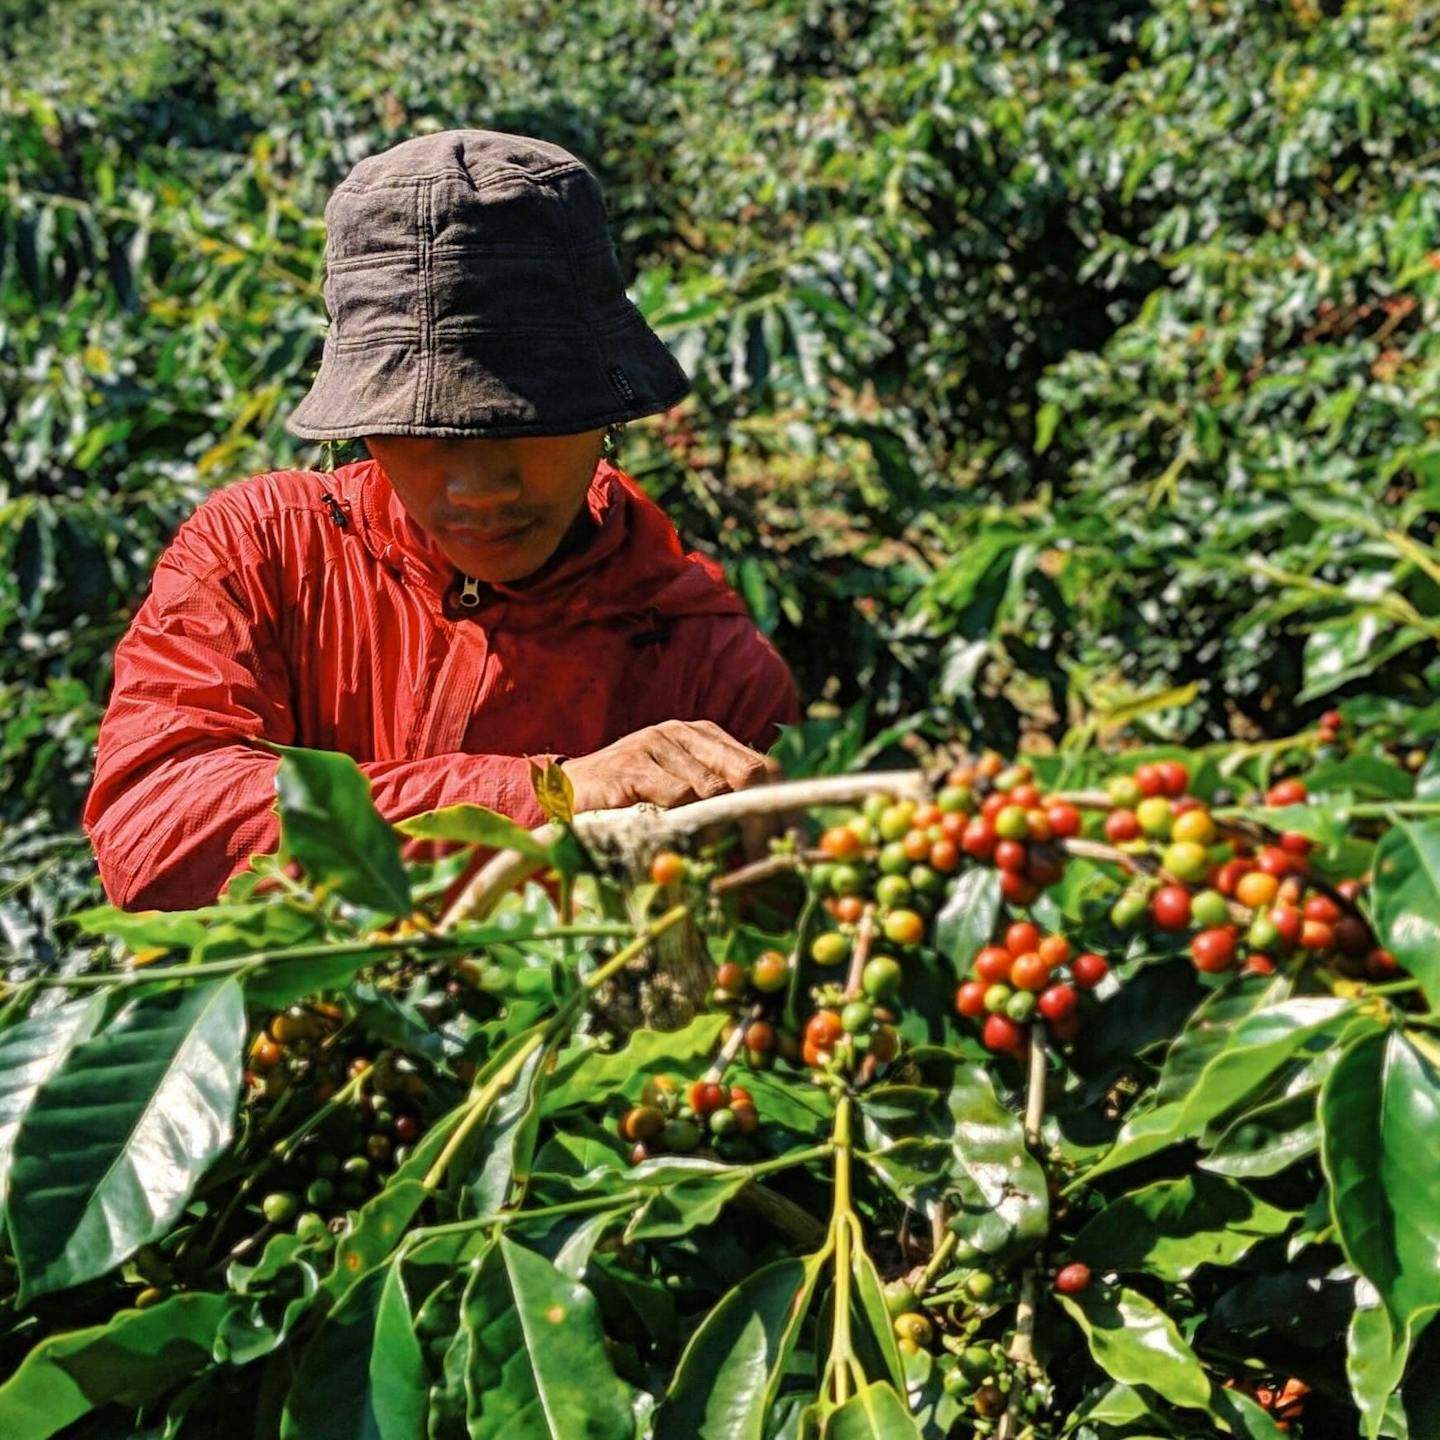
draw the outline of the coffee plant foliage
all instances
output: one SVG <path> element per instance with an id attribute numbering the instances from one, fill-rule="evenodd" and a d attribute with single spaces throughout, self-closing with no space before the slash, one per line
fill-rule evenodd
<path id="1" fill-rule="evenodd" d="M 6 818 L 31 821 L 4 853 L 10 940 L 51 944 L 27 878 L 43 863 L 50 886 L 78 899 L 89 882 L 83 846 L 71 839 L 113 647 L 162 544 L 207 488 L 265 469 L 333 462 L 280 428 L 319 359 L 324 198 L 354 160 L 421 130 L 477 124 L 542 134 L 574 149 L 601 174 L 634 297 L 696 378 L 696 396 L 675 414 L 631 428 L 623 461 L 722 562 L 813 697 L 868 703 L 871 726 L 936 708 L 1005 745 L 1024 727 L 1060 735 L 1157 695 L 1146 730 L 1173 739 L 1294 730 L 1333 698 L 1368 690 L 1411 704 L 1429 697 L 1436 664 L 1436 121 L 1440 108 L 1434 8 L 1421 4 L 860 4 L 797 0 L 743 7 L 696 0 L 527 6 L 122 3 L 8 7 L 0 99 L 0 398 L 5 428 L 1 696 L 9 721 L 0 748 Z"/>
<path id="2" fill-rule="evenodd" d="M 926 1436 L 1427 1436 L 1440 1433 L 1436 1001 L 1440 682 L 1439 13 L 1415 0 L 952 4 L 591 0 L 521 5 L 8 0 L 0 68 L 0 953 L 0 1433 L 11 1435 Z M 1090 797 L 1062 867 L 1025 807 L 1000 853 L 886 864 L 877 809 L 857 856 L 726 891 L 727 852 L 690 854 L 677 881 L 638 884 L 564 836 L 544 852 L 555 874 L 451 931 L 437 924 L 467 854 L 422 858 L 416 843 L 527 844 L 479 811 L 384 825 L 342 760 L 294 751 L 281 769 L 286 865 L 264 859 L 214 908 L 128 917 L 102 907 L 78 821 L 114 647 L 170 534 L 210 487 L 281 466 L 325 467 L 359 449 L 301 447 L 281 427 L 320 357 L 325 197 L 355 160 L 417 132 L 456 125 L 537 133 L 572 148 L 600 174 L 633 297 L 695 378 L 695 397 L 625 435 L 621 460 L 724 567 L 819 708 L 778 745 L 789 774 L 844 777 L 950 739 L 1028 752 L 1043 790 Z M 1199 876 L 1156 900 L 1160 844 L 1102 785 L 1158 759 L 1185 760 L 1194 793 L 1266 876 L 1287 832 L 1314 872 L 1279 921 Z M 627 998 L 628 950 L 663 924 L 744 985 L 658 1018 Z M 1046 974 L 1078 994 L 1074 1035 L 1060 997 L 976 976 L 978 955 L 1027 919 L 1071 948 Z M 814 959 L 876 929 L 900 962 L 856 977 Z M 1280 806 L 1253 800 L 1297 772 L 1309 792 Z M 321 791 L 336 808 L 319 833 L 294 818 Z M 818 808 L 811 830 L 828 836 L 850 812 Z"/>
<path id="3" fill-rule="evenodd" d="M 387 825 L 351 759 L 286 749 L 276 783 L 282 840 L 201 911 L 128 913 L 100 905 L 74 917 L 105 958 L 9 985 L 0 1014 L 0 1426 L 7 1437 L 451 1437 L 975 1437 L 1424 1437 L 1439 1419 L 1440 1063 L 1434 1005 L 1440 990 L 1440 767 L 1412 733 L 1329 713 L 1318 731 L 1276 744 L 1058 755 L 1019 764 L 931 749 L 922 769 L 831 773 L 779 797 L 808 818 L 758 862 L 735 857 L 730 836 L 639 855 L 606 841 L 613 820 L 569 815 L 562 776 L 537 777 L 554 824 L 532 836 L 501 816 L 463 805 Z M 842 736 L 787 737 L 796 759 L 854 760 Z M 708 979 L 676 991 L 686 953 Z"/>

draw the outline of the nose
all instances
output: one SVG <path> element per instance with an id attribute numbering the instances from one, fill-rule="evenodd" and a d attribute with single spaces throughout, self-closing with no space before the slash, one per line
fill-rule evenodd
<path id="1" fill-rule="evenodd" d="M 523 495 L 523 479 L 518 469 L 510 465 L 496 466 L 474 466 L 448 473 L 445 480 L 444 491 L 448 503 L 456 509 L 468 511 L 488 511 L 517 504 Z"/>

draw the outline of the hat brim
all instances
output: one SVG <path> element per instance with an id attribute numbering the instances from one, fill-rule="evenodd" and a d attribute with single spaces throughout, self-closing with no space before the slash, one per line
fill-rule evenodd
<path id="1" fill-rule="evenodd" d="M 314 442 L 353 439 L 369 434 L 450 437 L 516 437 L 573 434 L 669 410 L 691 391 L 691 381 L 665 345 L 627 299 L 612 325 L 598 336 L 583 327 L 568 325 L 520 331 L 468 330 L 434 334 L 424 351 L 413 336 L 378 338 L 352 345 L 328 335 L 320 367 L 310 388 L 283 424 L 296 437 Z"/>

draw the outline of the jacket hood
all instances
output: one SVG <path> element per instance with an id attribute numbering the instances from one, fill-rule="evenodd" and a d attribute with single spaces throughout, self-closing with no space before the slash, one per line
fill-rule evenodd
<path id="1" fill-rule="evenodd" d="M 504 606 L 507 627 L 530 629 L 559 623 L 604 622 L 650 616 L 745 615 L 745 609 L 713 560 L 696 552 L 685 553 L 673 523 L 627 474 L 604 459 L 600 460 L 585 499 L 596 528 L 587 543 L 537 581 L 522 586 L 482 583 L 478 616 L 497 603 Z M 464 580 L 430 536 L 408 514 L 378 462 L 369 460 L 343 467 L 331 477 L 347 502 L 360 539 L 378 560 L 435 593 L 438 600 Z"/>

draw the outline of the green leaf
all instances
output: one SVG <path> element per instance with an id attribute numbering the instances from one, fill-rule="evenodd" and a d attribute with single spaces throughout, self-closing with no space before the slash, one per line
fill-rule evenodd
<path id="1" fill-rule="evenodd" d="M 642 1029 L 632 1033 L 627 1044 L 614 1052 L 601 1051 L 593 1042 L 583 1039 L 561 1053 L 555 1071 L 546 1084 L 543 1110 L 547 1117 L 578 1105 L 593 1103 L 595 1095 L 619 1092 L 632 1100 L 637 1099 L 648 1076 L 671 1070 L 683 1075 L 697 1066 L 707 1066 L 729 1017 L 722 1013 L 702 1013 L 682 1029 L 671 1032 Z"/>
<path id="2" fill-rule="evenodd" d="M 364 1274 L 323 1321 L 301 1355 L 285 1400 L 280 1431 L 281 1440 L 381 1440 L 370 1379 L 379 1303 L 388 1272 L 377 1268 Z"/>
<path id="3" fill-rule="evenodd" d="M 1377 849 L 1374 867 L 1374 913 L 1379 940 L 1420 983 L 1432 1005 L 1440 1004 L 1440 822 L 1415 823 L 1397 816 Z"/>
<path id="4" fill-rule="evenodd" d="M 746 1170 L 727 1167 L 715 1167 L 711 1173 L 692 1174 L 667 1184 L 647 1201 L 625 1232 L 627 1241 L 650 1240 L 680 1236 L 700 1226 L 711 1224 L 717 1219 L 725 1206 L 749 1181 Z"/>
<path id="5" fill-rule="evenodd" d="M 528 1177 L 536 1142 L 545 1068 L 551 1056 L 550 1047 L 540 1044 L 526 1060 L 514 1081 L 495 1101 L 487 1115 L 450 1162 L 447 1174 L 447 1188 L 453 1185 L 463 1191 L 462 1211 L 468 1215 L 491 1214 L 505 1207 L 514 1187 Z"/>
<path id="6" fill-rule="evenodd" d="M 688 1343 L 656 1419 L 654 1440 L 761 1440 L 771 1405 L 820 1272 L 817 1256 L 779 1260 L 757 1270 L 727 1294 L 711 1311 Z"/>
<path id="7" fill-rule="evenodd" d="M 949 959 L 956 979 L 966 978 L 975 955 L 991 939 L 1000 910 L 999 872 L 989 867 L 977 866 L 966 871 L 954 886 L 935 920 L 935 946 L 940 953 Z"/>
<path id="8" fill-rule="evenodd" d="M 863 1244 L 857 1244 L 852 1249 L 853 1306 L 865 1323 L 891 1383 L 903 1393 L 906 1387 L 904 1362 L 898 1347 L 892 1318 L 887 1306 L 879 1273 Z"/>
<path id="9" fill-rule="evenodd" d="M 920 1440 L 921 1433 L 900 1394 L 887 1382 L 875 1382 L 864 1387 L 828 1417 L 823 1432 L 823 1440 Z"/>
<path id="10" fill-rule="evenodd" d="M 176 1295 L 147 1310 L 121 1310 L 105 1324 L 45 1337 L 34 1347 L 0 1389 L 0 1432 L 9 1440 L 46 1440 L 93 1410 L 116 1402 L 132 1409 L 163 1394 L 188 1377 L 209 1367 L 214 1337 L 229 1302 L 225 1295 L 196 1293 Z"/>
<path id="11" fill-rule="evenodd" d="M 635 1430 L 630 1389 L 615 1374 L 606 1353 L 597 1304 L 587 1289 L 558 1271 L 547 1259 L 502 1237 L 483 1259 L 466 1291 L 462 1314 L 470 1345 L 466 1408 L 472 1440 L 631 1440 Z"/>
<path id="12" fill-rule="evenodd" d="M 1081 1328 L 1095 1362 L 1114 1379 L 1128 1385 L 1144 1385 L 1164 1395 L 1172 1404 L 1201 1409 L 1208 1407 L 1211 1386 L 1200 1363 L 1171 1320 L 1146 1297 L 1128 1288 L 1094 1285 L 1077 1296 L 1056 1295 L 1057 1299 Z"/>
<path id="13" fill-rule="evenodd" d="M 166 991 L 130 1002 L 101 1030 L 73 1047 L 63 1068 L 41 1088 L 23 1119 L 15 1143 L 9 1224 L 25 1299 L 105 1275 L 142 1245 L 162 1235 L 181 1213 L 197 1180 L 231 1140 L 240 1085 L 245 1019 L 241 986 L 233 980 Z"/>
<path id="14" fill-rule="evenodd" d="M 1319 1149 L 1318 1085 L 1242 1112 L 1220 1135 L 1210 1152 L 1198 1162 L 1205 1171 L 1237 1178 L 1258 1178 L 1274 1175 Z"/>
<path id="15" fill-rule="evenodd" d="M 1048 1191 L 1043 1170 L 1029 1152 L 1020 1121 L 997 1097 L 987 1071 L 978 1065 L 958 1065 L 947 1101 L 952 1121 L 952 1179 L 958 1196 L 950 1226 L 987 1254 L 1010 1253 L 1031 1248 L 1043 1240 L 1048 1224 Z"/>
<path id="16" fill-rule="evenodd" d="M 1233 1182 L 1201 1174 L 1180 1179 L 1161 1181 L 1113 1200 L 1085 1226 L 1071 1246 L 1072 1256 L 1098 1269 L 1147 1273 L 1172 1282 L 1184 1282 L 1201 1264 L 1234 1265 L 1262 1240 L 1286 1232 L 1294 1215 L 1267 1204 Z"/>
<path id="17" fill-rule="evenodd" d="M 370 1401 L 379 1440 L 425 1440 L 428 1378 L 424 1357 L 412 1318 L 403 1265 L 396 1262 L 387 1267 L 378 1300 L 368 1370 Z"/>
<path id="18" fill-rule="evenodd" d="M 548 853 L 546 847 L 533 840 L 529 831 L 508 817 L 482 806 L 471 804 L 457 804 L 398 821 L 395 828 L 411 838 L 427 840 L 459 842 L 495 849 L 510 849 L 530 858 L 544 860 Z"/>
<path id="19" fill-rule="evenodd" d="M 28 1108 L 45 1083 L 65 1065 L 73 1046 L 88 1038 L 104 1013 L 106 1001 L 99 997 L 74 1001 L 27 1019 L 0 1034 L 0 1212 L 4 1208 L 17 1135 Z"/>
<path id="20" fill-rule="evenodd" d="M 1410 1350 L 1408 1326 L 1396 1331 L 1386 1310 L 1371 1287 L 1371 1296 L 1375 1303 L 1356 1305 L 1347 1333 L 1346 1372 L 1352 1395 L 1360 1412 L 1365 1440 L 1377 1440 L 1389 1407 L 1400 1388 Z"/>
<path id="21" fill-rule="evenodd" d="M 1397 1332 L 1440 1304 L 1440 1074 L 1434 1058 L 1401 1030 L 1366 1034 L 1347 1049 L 1322 1089 L 1322 1162 L 1330 1184 L 1332 1215 L 1348 1261 L 1380 1292 Z"/>
<path id="22" fill-rule="evenodd" d="M 401 861 L 399 840 L 393 828 L 374 809 L 369 782 L 349 755 L 282 746 L 276 781 L 282 853 L 298 862 L 314 884 L 330 886 L 346 899 L 390 919 L 409 913 L 412 904 L 409 883 Z"/>

